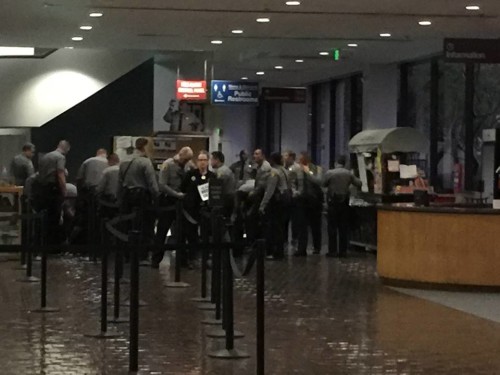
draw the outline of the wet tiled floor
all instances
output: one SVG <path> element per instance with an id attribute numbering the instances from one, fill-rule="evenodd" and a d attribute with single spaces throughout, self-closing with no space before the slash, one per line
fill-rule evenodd
<path id="1" fill-rule="evenodd" d="M 291 258 L 283 262 L 267 262 L 266 335 L 266 374 L 431 374 L 500 374 L 500 325 L 427 301 L 396 292 L 379 284 L 376 275 L 374 256 L 356 254 L 351 258 L 339 260 L 316 256 L 301 259 Z M 60 313 L 41 315 L 27 312 L 38 305 L 39 285 L 15 282 L 23 273 L 14 269 L 15 263 L 0 263 L 0 374 L 5 375 L 32 374 L 126 374 L 128 370 L 128 325 L 121 325 L 116 328 L 120 338 L 105 341 L 87 338 L 83 334 L 98 330 L 100 270 L 98 266 L 86 264 L 74 257 L 50 258 L 49 304 L 61 307 Z M 183 276 L 193 287 L 186 289 L 167 289 L 163 285 L 170 277 L 168 264 L 162 264 L 160 270 L 141 268 L 141 298 L 150 305 L 141 309 L 140 340 L 140 373 L 153 374 L 255 374 L 255 274 L 235 281 L 235 312 L 236 328 L 247 335 L 236 343 L 236 348 L 250 352 L 250 360 L 223 361 L 208 358 L 207 353 L 223 346 L 223 341 L 206 338 L 208 328 L 199 323 L 209 314 L 198 310 L 190 298 L 198 296 L 199 271 L 190 271 Z"/>

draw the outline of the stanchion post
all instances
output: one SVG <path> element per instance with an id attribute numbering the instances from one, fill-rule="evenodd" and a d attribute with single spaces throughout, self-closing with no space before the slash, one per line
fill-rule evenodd
<path id="1" fill-rule="evenodd" d="M 259 240 L 257 243 L 257 260 L 256 279 L 257 289 L 256 293 L 257 299 L 257 310 L 256 314 L 257 318 L 256 324 L 257 334 L 257 341 L 256 339 L 257 347 L 257 375 L 264 375 L 265 371 L 265 252 L 266 244 L 264 240 Z"/>
<path id="2" fill-rule="evenodd" d="M 215 352 L 209 354 L 209 357 L 221 359 L 242 359 L 249 358 L 248 353 L 234 348 L 234 339 L 237 337 L 241 337 L 241 334 L 234 331 L 233 286 L 233 275 L 230 257 L 230 249 L 228 248 L 223 250 L 223 257 L 222 255 L 224 270 L 224 314 L 225 320 L 224 324 L 225 332 L 225 349 Z"/>
<path id="3" fill-rule="evenodd" d="M 36 244 L 41 244 L 41 218 L 37 216 L 36 220 L 39 222 L 37 226 L 35 226 L 35 232 L 36 234 L 34 240 L 28 243 L 26 249 L 26 274 L 24 278 L 17 280 L 20 282 L 31 283 L 35 283 L 40 281 L 40 279 L 32 275 L 33 257 L 33 246 Z"/>
<path id="4" fill-rule="evenodd" d="M 183 242 L 182 224 L 183 214 L 183 210 L 182 201 L 178 200 L 176 204 L 176 210 L 175 231 L 177 248 L 176 253 L 175 259 L 174 282 L 168 282 L 164 285 L 169 288 L 186 288 L 190 286 L 190 284 L 181 281 L 181 263 L 182 257 L 186 257 L 185 250 L 186 252 Z"/>
<path id="5" fill-rule="evenodd" d="M 45 210 L 42 215 L 40 226 L 41 238 L 40 236 L 41 254 L 41 308 L 31 311 L 39 313 L 46 313 L 57 312 L 61 310 L 59 308 L 47 307 L 47 250 L 45 246 L 46 242 L 45 240 L 47 237 L 47 224 L 46 226 L 47 214 Z"/>
<path id="6" fill-rule="evenodd" d="M 21 223 L 21 242 L 20 265 L 20 269 L 24 269 L 26 266 L 26 247 L 29 246 L 30 220 L 25 217 L 29 213 L 28 207 L 28 203 L 26 195 L 21 195 L 21 212 L 22 216 Z"/>
<path id="7" fill-rule="evenodd" d="M 109 322 L 114 324 L 127 323 L 130 321 L 125 318 L 120 318 L 120 296 L 121 294 L 120 283 L 123 272 L 123 256 L 120 250 L 117 249 L 115 252 L 114 267 L 114 289 L 113 293 L 114 295 L 113 318 Z"/>
<path id="8" fill-rule="evenodd" d="M 129 351 L 129 372 L 138 372 L 139 332 L 139 259 L 138 248 L 131 248 L 130 261 L 130 319 L 129 342 L 130 342 Z M 140 236 L 139 231 L 134 231 L 129 234 L 129 243 L 132 245 L 138 245 Z"/>

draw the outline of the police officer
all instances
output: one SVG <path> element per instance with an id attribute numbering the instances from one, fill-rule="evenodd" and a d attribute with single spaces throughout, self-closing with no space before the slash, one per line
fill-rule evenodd
<path id="1" fill-rule="evenodd" d="M 231 169 L 224 164 L 225 160 L 225 157 L 223 153 L 219 151 L 216 151 L 211 153 L 211 166 L 217 178 L 222 181 L 222 197 L 224 201 L 224 217 L 229 218 L 233 212 L 236 187 L 236 183 L 234 175 Z"/>
<path id="2" fill-rule="evenodd" d="M 264 195 L 259 207 L 259 214 L 263 217 L 265 226 L 264 232 L 267 243 L 268 257 L 270 259 L 278 260 L 284 258 L 284 235 L 283 231 L 284 227 L 285 219 L 284 215 L 287 202 L 285 202 L 286 193 L 289 189 L 286 172 L 283 166 L 282 155 L 279 153 L 273 153 L 270 157 L 271 170 L 268 177 Z"/>
<path id="3" fill-rule="evenodd" d="M 346 257 L 349 239 L 350 221 L 349 193 L 351 185 L 361 188 L 362 182 L 349 171 L 345 168 L 346 162 L 346 158 L 342 156 L 338 158 L 334 169 L 327 172 L 324 177 L 323 186 L 327 188 L 328 218 L 328 252 L 327 257 Z"/>
<path id="4" fill-rule="evenodd" d="M 271 165 L 266 159 L 265 155 L 262 149 L 256 149 L 253 154 L 254 162 L 256 167 L 254 188 L 249 194 L 247 198 L 247 203 L 249 209 L 246 215 L 246 223 L 247 235 L 251 242 L 253 241 L 262 235 L 259 224 L 259 209 L 266 190 L 268 180 L 271 173 Z"/>
<path id="5" fill-rule="evenodd" d="M 108 167 L 103 171 L 101 179 L 97 187 L 96 191 L 101 201 L 111 204 L 116 203 L 117 199 L 116 192 L 117 194 L 119 179 L 119 166 L 120 160 L 117 154 L 112 153 L 107 157 L 108 163 Z M 109 218 L 113 217 L 117 210 L 112 207 L 102 205 L 100 208 L 100 213 L 105 217 Z"/>
<path id="6" fill-rule="evenodd" d="M 292 191 L 292 198 L 289 206 L 285 210 L 285 230 L 284 234 L 286 243 L 288 242 L 289 234 L 289 227 L 291 226 L 292 241 L 291 242 L 292 248 L 295 252 L 297 250 L 299 231 L 298 224 L 299 220 L 297 217 L 298 213 L 296 201 L 296 198 L 298 194 L 297 185 L 297 181 L 298 175 L 301 171 L 301 167 L 296 161 L 296 153 L 290 150 L 284 152 L 283 157 L 284 165 Z"/>
<path id="7" fill-rule="evenodd" d="M 299 234 L 298 243 L 298 248 L 294 255 L 297 256 L 307 256 L 308 234 L 309 227 L 311 228 L 314 250 L 314 254 L 319 254 L 321 250 L 322 212 L 324 199 L 324 195 L 321 187 L 322 181 L 322 173 L 321 168 L 311 163 L 309 156 L 305 152 L 301 152 L 299 159 L 300 171 L 298 172 L 296 185 L 297 193 L 296 203 L 297 205 L 297 214 Z"/>
<path id="8" fill-rule="evenodd" d="M 132 160 L 122 163 L 119 170 L 119 181 L 117 195 L 121 208 L 121 213 L 131 213 L 136 209 L 138 216 L 134 224 L 135 229 L 140 231 L 145 239 L 149 242 L 153 237 L 154 215 L 150 212 L 146 212 L 146 209 L 152 205 L 158 198 L 159 194 L 159 190 L 154 168 L 151 160 L 147 157 L 146 148 L 148 141 L 146 138 L 138 138 L 135 143 L 135 148 Z"/>
<path id="9" fill-rule="evenodd" d="M 24 186 L 27 179 L 35 174 L 34 167 L 32 161 L 35 151 L 35 146 L 31 143 L 26 143 L 22 149 L 22 153 L 14 157 L 11 163 L 10 168 L 11 175 L 14 177 L 15 183 L 18 186 Z"/>
<path id="10" fill-rule="evenodd" d="M 159 204 L 161 208 L 174 208 L 179 199 L 183 199 L 185 194 L 181 190 L 182 183 L 185 177 L 186 169 L 186 165 L 190 162 L 193 157 L 193 150 L 189 147 L 184 147 L 172 158 L 167 159 L 163 164 L 160 173 L 159 181 L 160 197 Z M 164 245 L 168 232 L 176 218 L 176 210 L 174 209 L 171 211 L 163 211 L 159 213 L 158 220 L 156 237 L 155 241 L 157 245 Z M 152 263 L 152 268 L 158 268 L 164 256 L 164 251 L 158 247 L 153 254 Z"/>
<path id="11" fill-rule="evenodd" d="M 250 179 L 254 178 L 252 174 L 253 174 L 253 169 L 251 161 L 247 159 L 249 159 L 248 154 L 246 150 L 241 150 L 239 154 L 239 160 L 233 164 L 229 167 L 233 173 L 238 186 L 241 186 L 245 182 Z"/>
<path id="12" fill-rule="evenodd" d="M 199 242 L 198 229 L 201 217 L 201 210 L 208 208 L 208 189 L 210 180 L 216 178 L 216 175 L 208 169 L 209 161 L 209 153 L 206 151 L 200 151 L 197 157 L 197 169 L 191 170 L 187 173 L 181 185 L 181 191 L 185 194 L 183 202 L 183 222 L 182 220 L 183 239 L 188 241 L 189 244 L 196 244 Z M 192 262 L 195 257 L 195 252 L 193 248 L 182 261 L 183 265 L 192 268 Z"/>
<path id="13" fill-rule="evenodd" d="M 39 173 L 33 184 L 33 197 L 36 210 L 47 210 L 47 242 L 50 244 L 59 244 L 61 240 L 60 222 L 63 202 L 67 192 L 65 170 L 66 160 L 66 156 L 70 149 L 70 143 L 64 140 L 59 142 L 57 149 L 43 156 L 39 162 Z"/>

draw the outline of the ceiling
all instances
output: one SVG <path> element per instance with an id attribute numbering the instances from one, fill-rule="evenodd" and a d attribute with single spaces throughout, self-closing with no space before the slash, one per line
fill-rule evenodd
<path id="1" fill-rule="evenodd" d="M 296 84 L 320 80 L 361 69 L 368 64 L 382 64 L 423 57 L 440 51 L 443 37 L 481 37 L 496 38 L 500 36 L 500 0 L 302 0 L 302 5 L 294 7 L 286 6 L 284 0 L 48 0 L 1 0 L 0 5 L 0 46 L 32 46 L 48 48 L 61 48 L 67 46 L 78 48 L 143 49 L 168 53 L 176 50 L 176 56 L 202 60 L 208 56 L 214 63 L 217 78 L 235 79 L 245 75 L 254 80 L 256 70 L 264 70 L 268 81 Z M 342 61 L 336 62 L 330 57 L 319 56 L 319 51 L 330 51 L 334 48 L 341 48 Z M 481 5 L 481 10 L 477 12 L 466 11 L 465 6 L 470 4 Z M 256 17 L 271 17 L 271 23 L 261 24 L 256 22 Z M 102 18 L 91 18 L 87 15 L 92 11 L 99 11 L 104 14 Z M 419 20 L 431 20 L 433 25 L 425 27 L 417 25 Z M 93 25 L 91 32 L 78 30 L 81 25 Z M 384 39 L 378 35 L 383 32 L 392 33 L 392 38 Z M 84 36 L 83 42 L 72 42 L 72 36 Z M 243 35 L 231 34 L 232 29 L 244 29 Z M 214 39 L 222 40 L 224 44 L 216 46 L 209 43 Z M 348 48 L 347 43 L 358 43 L 358 48 Z M 279 64 L 285 68 L 279 72 L 273 68 Z M 305 63 L 296 63 L 295 59 L 304 59 Z"/>

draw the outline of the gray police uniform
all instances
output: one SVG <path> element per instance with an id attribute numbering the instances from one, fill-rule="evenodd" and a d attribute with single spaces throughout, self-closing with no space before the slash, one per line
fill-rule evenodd
<path id="1" fill-rule="evenodd" d="M 12 177 L 14 177 L 15 183 L 18 186 L 24 186 L 27 179 L 35 173 L 32 161 L 27 157 L 23 154 L 19 154 L 13 158 L 10 168 Z"/>
<path id="2" fill-rule="evenodd" d="M 104 170 L 108 167 L 108 162 L 106 158 L 101 156 L 97 156 L 88 159 L 83 162 L 78 172 L 77 176 L 77 180 L 80 184 L 80 188 L 93 189 L 97 187 L 103 175 Z"/>
<path id="3" fill-rule="evenodd" d="M 50 244 L 55 244 L 59 243 L 60 237 L 59 222 L 60 222 L 62 206 L 64 199 L 62 189 L 59 185 L 57 174 L 65 171 L 66 158 L 58 149 L 43 156 L 39 162 L 39 173 L 36 179 L 33 188 L 33 198 L 36 209 L 47 211 L 47 239 Z"/>
<path id="4" fill-rule="evenodd" d="M 119 180 L 119 165 L 115 165 L 107 167 L 102 173 L 102 176 L 97 187 L 97 193 L 103 197 L 111 201 L 115 201 L 117 197 L 116 196 L 118 188 Z"/>
<path id="5" fill-rule="evenodd" d="M 349 239 L 350 223 L 349 193 L 351 185 L 361 187 L 363 183 L 348 170 L 344 168 L 338 168 L 328 171 L 325 175 L 322 186 L 327 187 L 328 217 L 328 227 L 329 245 L 328 254 L 331 256 L 345 256 L 347 251 Z"/>
<path id="6" fill-rule="evenodd" d="M 247 160 L 241 161 L 241 160 L 232 164 L 229 168 L 233 173 L 234 177 L 238 184 L 239 185 L 243 184 L 246 180 L 252 179 L 252 174 L 254 170 L 251 162 Z"/>
<path id="7" fill-rule="evenodd" d="M 282 198 L 284 193 L 289 187 L 287 181 L 286 171 L 282 166 L 278 166 L 270 170 L 263 199 L 260 204 L 260 212 L 264 212 L 264 232 L 268 246 L 268 255 L 272 255 L 274 259 L 280 259 L 284 257 L 284 242 L 285 206 Z"/>
<path id="8" fill-rule="evenodd" d="M 185 175 L 185 168 L 180 165 L 173 157 L 164 162 L 159 175 L 160 205 L 162 209 L 175 206 L 177 202 L 183 195 L 181 192 L 181 185 Z M 169 211 L 162 211 L 158 216 L 158 221 L 155 241 L 159 246 L 164 244 L 169 230 L 172 226 L 176 218 L 176 210 Z M 163 250 L 158 249 L 153 253 L 152 262 L 155 267 L 162 261 L 164 254 Z"/>

